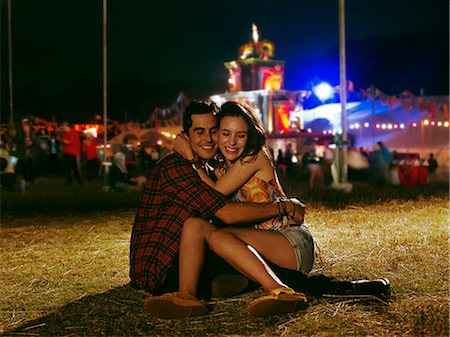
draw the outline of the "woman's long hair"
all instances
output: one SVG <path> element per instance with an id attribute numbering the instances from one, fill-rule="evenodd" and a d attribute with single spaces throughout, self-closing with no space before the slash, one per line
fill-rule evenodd
<path id="1" fill-rule="evenodd" d="M 246 104 L 232 101 L 223 103 L 217 116 L 219 126 L 222 119 L 226 117 L 242 117 L 248 126 L 248 137 L 246 145 L 243 152 L 240 156 L 240 161 L 247 157 L 248 157 L 250 162 L 255 160 L 260 150 L 262 150 L 271 158 L 270 154 L 266 146 L 266 138 L 264 126 L 254 110 Z"/>

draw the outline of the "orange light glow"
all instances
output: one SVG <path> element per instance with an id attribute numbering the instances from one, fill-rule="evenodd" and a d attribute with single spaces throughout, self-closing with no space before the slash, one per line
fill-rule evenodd
<path id="1" fill-rule="evenodd" d="M 290 119 L 290 115 L 288 110 L 286 106 L 279 106 L 276 111 L 277 111 L 278 118 L 280 122 L 282 130 L 279 131 L 287 131 L 289 128 L 290 124 L 289 119 Z"/>
<path id="2" fill-rule="evenodd" d="M 88 133 L 92 134 L 96 139 L 97 135 L 97 131 L 98 127 L 91 127 L 91 128 L 83 130 L 83 133 L 88 134 Z"/>

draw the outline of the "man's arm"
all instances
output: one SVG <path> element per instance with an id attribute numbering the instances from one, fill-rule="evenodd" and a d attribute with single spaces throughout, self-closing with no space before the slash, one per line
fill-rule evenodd
<path id="1" fill-rule="evenodd" d="M 280 214 L 292 217 L 299 223 L 303 223 L 305 208 L 303 204 L 297 201 L 290 201 L 285 202 L 286 210 L 284 210 L 282 203 L 251 203 L 233 202 L 226 205 L 219 209 L 214 215 L 227 224 L 258 222 L 264 221 L 279 216 Z"/>

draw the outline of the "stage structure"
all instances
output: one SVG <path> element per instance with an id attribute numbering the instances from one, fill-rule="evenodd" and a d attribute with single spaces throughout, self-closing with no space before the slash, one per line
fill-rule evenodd
<path id="1" fill-rule="evenodd" d="M 294 151 L 300 153 L 302 141 L 312 138 L 319 142 L 324 138 L 331 140 L 331 135 L 321 133 L 315 134 L 303 130 L 302 107 L 302 101 L 311 93 L 305 90 L 290 91 L 284 89 L 284 80 L 285 60 L 274 60 L 275 52 L 275 44 L 268 40 L 259 40 L 259 32 L 257 26 L 252 24 L 252 39 L 238 48 L 238 59 L 225 62 L 225 66 L 228 71 L 228 80 L 229 92 L 215 95 L 209 97 L 219 105 L 230 99 L 250 105 L 258 114 L 267 132 L 269 145 L 276 152 L 280 147 L 283 151 L 290 142 L 294 147 Z"/>

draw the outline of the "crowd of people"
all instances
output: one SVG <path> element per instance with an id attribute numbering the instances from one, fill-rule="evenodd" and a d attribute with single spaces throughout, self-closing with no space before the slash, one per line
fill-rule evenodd
<path id="1" fill-rule="evenodd" d="M 1 187 L 6 190 L 25 192 L 28 186 L 36 184 L 40 176 L 58 176 L 63 177 L 66 185 L 70 186 L 75 181 L 79 186 L 83 186 L 84 182 L 101 179 L 105 172 L 102 168 L 102 159 L 99 155 L 97 138 L 91 133 L 79 132 L 68 122 L 64 122 L 49 129 L 43 128 L 36 128 L 32 120 L 26 118 L 21 121 L 19 126 L 1 129 L 0 153 L 1 167 Z M 140 144 L 127 140 L 120 149 L 112 158 L 111 168 L 107 174 L 107 179 L 109 190 L 140 190 L 150 170 L 159 158 L 162 150 L 155 144 L 147 142 Z"/>
<path id="2" fill-rule="evenodd" d="M 354 182 L 365 182 L 372 186 L 380 187 L 387 186 L 396 186 L 401 184 L 399 167 L 406 170 L 413 166 L 418 166 L 426 168 L 427 172 L 427 178 L 426 183 L 432 183 L 436 181 L 436 171 L 439 165 L 433 153 L 429 153 L 428 157 L 423 159 L 419 159 L 416 154 L 404 155 L 406 154 L 399 154 L 396 150 L 391 151 L 382 141 L 377 141 L 369 151 L 362 147 L 357 148 L 353 146 L 349 147 L 347 153 L 347 176 L 349 181 Z M 288 143 L 286 151 L 279 149 L 275 157 L 275 162 L 278 172 L 282 178 L 295 176 L 299 179 L 305 181 L 309 189 L 322 188 L 326 187 L 337 181 L 336 170 L 334 166 L 336 153 L 330 146 L 330 142 L 321 141 L 317 142 L 307 139 L 303 145 L 303 150 L 298 153 L 292 155 L 292 144 Z M 291 160 L 294 155 L 296 157 L 294 161 Z"/>
<path id="3" fill-rule="evenodd" d="M 39 176 L 64 176 L 66 185 L 71 185 L 74 179 L 81 187 L 84 180 L 100 179 L 106 170 L 107 174 L 108 190 L 140 191 L 151 169 L 165 152 L 157 145 L 147 141 L 139 143 L 137 137 L 131 134 L 124 137 L 124 142 L 119 150 L 114 153 L 110 159 L 112 165 L 103 171 L 97 148 L 97 140 L 92 133 L 77 132 L 67 121 L 49 130 L 41 128 L 36 131 L 30 119 L 23 119 L 19 126 L 1 130 L 0 158 L 2 162 L 2 187 L 6 189 L 25 191 L 27 186 L 35 184 Z M 412 166 L 427 167 L 427 183 L 435 183 L 438 164 L 433 153 L 430 153 L 426 159 L 400 156 L 396 151 L 390 151 L 384 143 L 379 140 L 370 150 L 349 146 L 347 154 L 348 181 L 362 181 L 378 187 L 401 185 L 402 172 L 398 170 L 399 165 L 407 170 Z M 330 148 L 330 143 L 322 141 L 318 143 L 308 139 L 297 153 L 289 141 L 283 149 L 279 148 L 276 153 L 269 149 L 280 178 L 302 179 L 310 189 L 327 187 L 337 180 L 334 166 L 335 151 Z"/>
<path id="4" fill-rule="evenodd" d="M 150 174 L 151 170 L 164 152 L 159 146 L 146 141 L 138 145 L 138 138 L 134 135 L 130 134 L 123 137 L 123 143 L 119 150 L 113 155 L 108 175 L 108 185 L 107 189 L 111 191 L 140 191 Z"/>

